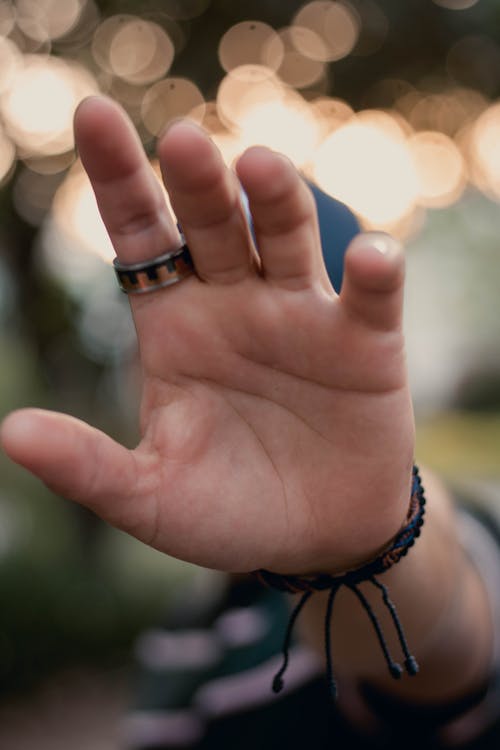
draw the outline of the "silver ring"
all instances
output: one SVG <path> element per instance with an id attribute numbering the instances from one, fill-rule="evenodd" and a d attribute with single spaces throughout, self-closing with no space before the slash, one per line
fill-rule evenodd
<path id="1" fill-rule="evenodd" d="M 195 272 L 194 265 L 190 252 L 185 243 L 179 249 L 165 253 L 148 261 L 129 264 L 122 263 L 116 257 L 113 262 L 115 272 L 121 290 L 128 294 L 143 294 L 167 287 L 178 282 L 191 275 Z"/>

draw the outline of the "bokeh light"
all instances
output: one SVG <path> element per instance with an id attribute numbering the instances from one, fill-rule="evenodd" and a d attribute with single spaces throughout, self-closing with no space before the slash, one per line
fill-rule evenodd
<path id="1" fill-rule="evenodd" d="M 59 281 L 78 302 L 79 311 L 75 321 L 82 348 L 89 358 L 100 363 L 111 363 L 135 350 L 136 341 L 126 302 L 116 287 L 112 270 L 105 268 L 105 264 L 110 264 L 115 254 L 99 213 L 91 185 L 79 162 L 77 162 L 55 194 L 50 216 L 43 226 L 41 234 L 41 245 L 43 265 L 50 275 Z"/>
<path id="2" fill-rule="evenodd" d="M 157 23 L 126 14 L 119 14 L 106 19 L 96 30 L 92 43 L 92 55 L 101 69 L 136 85 L 149 84 L 163 77 L 169 70 L 175 56 L 175 45 L 167 32 Z"/>
<path id="3" fill-rule="evenodd" d="M 494 199 L 500 200 L 500 102 L 497 102 L 487 109 L 479 118 L 472 129 L 470 141 L 473 172 L 478 186 Z"/>
<path id="4" fill-rule="evenodd" d="M 314 159 L 314 176 L 320 186 L 332 195 L 351 206 L 361 218 L 366 226 L 389 229 L 415 209 L 418 196 L 419 184 L 413 161 L 406 145 L 403 132 L 399 132 L 396 120 L 389 124 L 384 118 L 377 115 L 363 118 L 355 117 L 329 135 L 316 152 Z"/>
<path id="5" fill-rule="evenodd" d="M 61 177 L 57 173 L 53 174 L 42 173 L 33 169 L 29 166 L 23 166 L 16 175 L 13 187 L 12 197 L 17 213 L 29 224 L 35 227 L 39 227 L 50 212 L 54 195 L 61 182 Z"/>
<path id="6" fill-rule="evenodd" d="M 74 141 L 72 127 L 73 115 L 78 104 L 84 97 L 97 92 L 97 85 L 87 69 L 75 63 L 70 63 L 50 56 L 26 55 L 23 60 L 23 64 L 14 75 L 9 90 L 1 97 L 0 107 L 5 123 L 6 131 L 19 148 L 22 154 L 28 156 L 46 154 L 58 154 L 73 148 Z"/>
<path id="7" fill-rule="evenodd" d="M 192 119 L 197 118 L 200 123 L 203 117 L 202 110 L 204 98 L 199 88 L 189 79 L 171 77 L 158 82 L 147 91 L 142 102 L 141 113 L 144 125 L 151 134 L 158 135 L 172 121 L 177 118 L 191 116 Z"/>
<path id="8" fill-rule="evenodd" d="M 9 0 L 0 0 L 0 36 L 7 37 L 13 29 L 15 25 L 15 11 L 11 1 Z"/>
<path id="9" fill-rule="evenodd" d="M 298 95 L 289 94 L 279 99 L 255 106 L 244 115 L 240 122 L 240 140 L 243 147 L 247 147 L 254 144 L 264 145 L 289 157 L 297 167 L 301 167 L 310 160 L 319 135 L 319 131 L 315 118 L 303 99 Z"/>
<path id="10" fill-rule="evenodd" d="M 78 22 L 86 0 L 17 0 L 15 18 L 18 26 L 26 36 L 40 42 L 59 39 L 72 30 Z"/>
<path id="11" fill-rule="evenodd" d="M 82 97 L 102 89 L 126 108 L 147 147 L 174 118 L 189 117 L 206 128 L 230 165 L 246 147 L 258 143 L 286 153 L 298 167 L 352 207 L 367 226 L 390 227 L 407 223 L 418 207 L 434 208 L 446 206 L 460 199 L 469 178 L 489 196 L 498 196 L 495 154 L 488 111 L 487 85 L 447 85 L 432 80 L 419 86 L 401 78 L 383 78 L 364 93 L 363 105 L 355 115 L 351 104 L 338 97 L 320 93 L 334 89 L 334 63 L 350 55 L 373 55 L 388 34 L 388 15 L 375 0 L 315 0 L 306 3 L 290 18 L 290 25 L 276 29 L 258 18 L 233 23 L 218 39 L 218 60 L 226 72 L 217 85 L 215 100 L 208 103 L 193 79 L 168 74 L 187 37 L 185 23 L 202 15 L 209 8 L 209 0 L 170 1 L 143 17 L 127 13 L 114 14 L 98 22 L 93 0 L 41 0 L 18 0 L 16 6 L 0 0 L 0 27 L 13 38 L 0 37 L 0 109 L 4 123 L 0 146 L 0 180 L 9 177 L 17 154 L 29 169 L 15 190 L 26 199 L 26 215 L 41 216 L 42 207 L 29 208 L 33 175 L 57 176 L 69 168 L 73 159 L 72 116 Z M 60 41 L 70 49 L 74 39 L 96 27 L 87 44 L 99 73 L 94 78 L 88 59 L 82 65 L 48 54 L 27 54 L 18 29 L 35 43 Z M 477 50 L 485 37 L 466 35 L 451 45 L 446 64 L 455 81 L 473 56 L 480 79 L 497 53 L 497 44 L 490 40 L 485 61 L 477 61 Z M 439 4 L 458 11 L 475 3 L 447 0 Z"/>
<path id="12" fill-rule="evenodd" d="M 298 34 L 295 39 L 296 48 L 305 56 L 326 62 L 335 61 L 347 56 L 355 47 L 360 31 L 360 22 L 359 17 L 353 8 L 346 3 L 332 0 L 315 0 L 303 6 L 294 17 L 293 24 L 313 31 L 315 36 Z"/>
<path id="13" fill-rule="evenodd" d="M 22 55 L 16 44 L 11 40 L 6 38 L 0 37 L 0 95 L 5 91 L 11 88 L 16 74 L 23 65 Z"/>
<path id="14" fill-rule="evenodd" d="M 224 77 L 219 86 L 216 99 L 218 113 L 221 121 L 230 127 L 238 126 L 245 116 L 253 109 L 279 100 L 283 93 L 283 86 L 272 70 L 264 66 L 256 65 L 243 65 L 234 69 Z"/>
<path id="15" fill-rule="evenodd" d="M 470 120 L 475 118 L 488 105 L 485 97 L 480 93 L 471 89 L 463 88 L 456 88 L 444 93 L 429 94 L 423 95 L 414 91 L 413 102 L 410 96 L 406 96 L 406 114 L 411 125 L 418 130 L 437 130 L 453 136 Z"/>
<path id="16" fill-rule="evenodd" d="M 324 137 L 340 126 L 354 115 L 354 110 L 348 103 L 340 99 L 329 97 L 319 97 L 311 102 L 311 109 L 317 122 L 320 134 Z"/>
<path id="17" fill-rule="evenodd" d="M 250 64 L 263 64 L 275 70 L 281 65 L 284 53 L 283 45 L 276 31 L 268 24 L 256 21 L 244 21 L 233 26 L 223 35 L 219 43 L 218 52 L 219 61 L 224 70 L 228 72 L 237 67 Z"/>
<path id="18" fill-rule="evenodd" d="M 137 85 L 118 77 L 109 76 L 105 74 L 99 77 L 99 81 L 101 89 L 106 95 L 119 102 L 124 108 L 138 129 L 142 122 L 140 111 L 145 93 L 149 87 Z"/>
<path id="19" fill-rule="evenodd" d="M 302 41 L 302 47 L 310 49 L 322 47 L 322 41 L 314 31 L 300 26 L 294 26 L 281 29 L 277 37 L 270 41 L 265 59 L 271 59 L 271 67 L 276 70 L 277 74 L 282 81 L 289 86 L 300 89 L 310 86 L 320 80 L 325 73 L 326 67 L 324 61 L 303 53 L 300 48 L 300 41 Z M 278 51 L 282 52 L 278 67 L 273 65 L 278 56 Z"/>
<path id="20" fill-rule="evenodd" d="M 53 202 L 52 221 L 59 234 L 75 245 L 75 252 L 69 253 L 64 253 L 57 254 L 56 248 L 53 255 L 48 247 L 49 258 L 54 260 L 52 267 L 56 272 L 60 268 L 67 276 L 75 262 L 79 265 L 79 255 L 91 254 L 107 262 L 111 262 L 115 254 L 110 240 L 99 212 L 94 194 L 89 179 L 78 161 L 72 168 L 56 193 Z"/>
<path id="21" fill-rule="evenodd" d="M 412 136 L 409 140 L 409 145 L 414 162 L 419 184 L 419 190 L 418 200 L 421 205 L 434 208 L 443 208 L 457 201 L 465 189 L 467 176 L 463 157 L 459 149 L 452 139 L 443 133 L 432 131 L 422 131 Z"/>
<path id="22" fill-rule="evenodd" d="M 172 64 L 175 52 L 174 45 L 166 33 L 158 24 L 138 19 L 132 19 L 122 24 L 113 37 L 109 49 L 109 64 L 114 74 L 134 84 L 145 84 L 153 82 L 166 74 Z"/>

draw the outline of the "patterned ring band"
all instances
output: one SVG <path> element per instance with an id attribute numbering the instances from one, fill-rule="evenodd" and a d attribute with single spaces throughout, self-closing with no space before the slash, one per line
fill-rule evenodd
<path id="1" fill-rule="evenodd" d="M 121 290 L 128 294 L 143 294 L 167 287 L 182 280 L 195 272 L 192 258 L 187 245 L 183 244 L 180 248 L 174 251 L 170 251 L 148 261 L 130 264 L 121 263 L 116 257 L 113 262 L 114 268 Z"/>

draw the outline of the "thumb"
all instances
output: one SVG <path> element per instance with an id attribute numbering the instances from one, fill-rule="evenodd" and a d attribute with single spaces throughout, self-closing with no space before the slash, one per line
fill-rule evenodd
<path id="1" fill-rule="evenodd" d="M 1 425 L 0 442 L 8 456 L 38 477 L 55 493 L 85 505 L 107 521 L 138 536 L 146 535 L 146 527 L 134 515 L 133 508 L 139 504 L 133 502 L 138 484 L 138 467 L 134 454 L 103 433 L 70 416 L 36 409 L 24 409 L 11 413 Z"/>
<path id="2" fill-rule="evenodd" d="M 383 330 L 394 330 L 401 327 L 403 304 L 404 268 L 404 258 L 402 246 L 399 242 L 383 232 L 371 232 L 357 235 L 350 244 L 345 256 L 344 267 L 344 276 L 340 296 L 341 301 L 347 313 L 368 327 Z"/>

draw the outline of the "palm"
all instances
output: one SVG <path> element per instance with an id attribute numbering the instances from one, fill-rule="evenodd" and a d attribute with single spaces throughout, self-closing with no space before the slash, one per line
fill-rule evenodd
<path id="1" fill-rule="evenodd" d="M 20 442 L 5 432 L 4 443 L 11 455 L 43 478 L 50 486 L 95 509 L 101 516 L 170 554 L 207 566 L 239 571 L 263 567 L 285 572 L 341 569 L 373 554 L 398 528 L 406 511 L 413 437 L 400 328 L 401 258 L 385 258 L 368 247 L 349 254 L 341 298 L 330 289 L 321 261 L 317 230 L 305 187 L 286 164 L 269 154 L 248 155 L 240 162 L 239 175 L 249 195 L 256 224 L 263 269 L 250 246 L 247 229 L 235 201 L 232 180 L 215 160 L 211 185 L 199 164 L 211 163 L 212 146 L 190 130 L 167 136 L 160 150 L 169 191 L 191 247 L 198 274 L 165 291 L 132 299 L 144 374 L 141 420 L 142 441 L 131 453 L 101 434 L 59 419 L 44 433 L 54 435 L 51 450 L 25 438 Z M 80 115 L 80 148 L 116 249 L 125 262 L 154 256 L 175 240 L 175 226 L 157 206 L 157 193 L 145 177 L 137 148 L 116 110 L 103 109 L 121 149 L 101 135 L 101 145 L 93 143 L 98 123 L 94 104 Z M 290 182 L 289 199 L 261 200 L 271 170 Z M 117 180 L 127 181 L 135 200 L 117 198 Z M 156 216 L 153 228 L 143 226 L 147 217 Z M 282 261 L 282 247 L 296 247 Z M 205 148 L 204 161 L 191 154 Z M 89 477 L 88 455 L 96 464 Z M 39 431 L 47 416 L 37 415 Z"/>
<path id="2" fill-rule="evenodd" d="M 194 281 L 178 291 L 183 300 L 180 310 L 176 294 L 169 293 L 144 310 L 135 310 L 146 377 L 142 413 L 144 439 L 138 451 L 155 456 L 160 467 L 149 528 L 140 531 L 141 536 L 162 549 L 208 566 L 245 570 L 260 567 L 301 570 L 335 562 L 341 567 L 355 555 L 366 556 L 367 532 L 374 533 L 373 551 L 395 531 L 405 507 L 395 503 L 391 530 L 380 516 L 388 493 L 400 500 L 390 484 L 383 488 L 376 477 L 389 457 L 391 466 L 404 438 L 410 447 L 409 414 L 400 336 L 364 330 L 346 316 L 334 293 L 269 291 L 260 279 L 214 292 Z M 194 320 L 184 321 L 184 308 L 200 311 Z M 360 535 L 359 550 L 353 550 L 352 532 Z M 379 498 L 370 498 L 378 481 Z M 354 424 L 360 427 L 351 435 Z"/>

